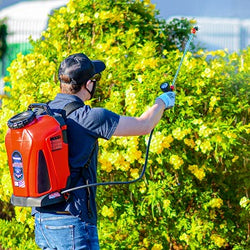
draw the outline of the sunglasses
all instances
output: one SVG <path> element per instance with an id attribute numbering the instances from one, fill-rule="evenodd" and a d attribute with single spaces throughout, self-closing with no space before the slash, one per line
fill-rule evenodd
<path id="1" fill-rule="evenodd" d="M 99 73 L 95 74 L 92 78 L 91 76 L 90 80 L 95 81 L 100 81 L 101 77 L 101 73 Z"/>

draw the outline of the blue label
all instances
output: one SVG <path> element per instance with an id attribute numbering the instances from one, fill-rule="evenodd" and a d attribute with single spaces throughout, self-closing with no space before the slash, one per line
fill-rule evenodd
<path id="1" fill-rule="evenodd" d="M 23 163 L 21 153 L 17 151 L 14 151 L 12 154 L 12 165 L 13 169 L 14 185 L 15 187 L 19 187 L 23 188 L 25 187 L 25 183 L 23 169 Z"/>

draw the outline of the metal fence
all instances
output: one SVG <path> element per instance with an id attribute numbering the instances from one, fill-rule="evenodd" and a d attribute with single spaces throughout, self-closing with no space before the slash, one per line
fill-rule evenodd
<path id="1" fill-rule="evenodd" d="M 10 64 L 16 57 L 18 53 L 26 54 L 29 53 L 32 47 L 29 41 L 29 37 L 35 40 L 40 38 L 42 31 L 46 28 L 47 24 L 47 20 L 45 19 L 17 19 L 12 17 L 12 18 L 7 19 L 8 34 L 7 39 L 7 43 L 8 47 L 7 52 L 3 60 L 0 60 L 0 95 L 4 94 L 3 91 L 4 84 L 2 78 L 8 74 L 7 68 L 8 68 Z"/>
<path id="2" fill-rule="evenodd" d="M 199 27 L 199 31 L 197 34 L 197 39 L 203 47 L 204 47 L 208 50 L 226 49 L 230 52 L 237 51 L 244 49 L 250 45 L 250 19 L 240 20 L 242 19 L 216 18 L 197 18 L 197 24 Z"/>
<path id="3" fill-rule="evenodd" d="M 37 39 L 41 36 L 41 32 L 46 28 L 47 23 L 46 19 L 23 19 L 9 18 L 7 20 L 8 34 L 7 39 L 8 49 L 3 64 L 4 64 L 3 69 L 3 73 L 6 73 L 6 68 L 19 52 L 21 52 L 25 54 L 29 52 L 31 47 L 30 43 L 29 42 L 29 37 L 33 37 L 31 38 L 35 40 Z"/>

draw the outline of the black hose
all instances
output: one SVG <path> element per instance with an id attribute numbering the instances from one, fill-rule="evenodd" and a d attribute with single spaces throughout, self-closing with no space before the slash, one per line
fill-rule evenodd
<path id="1" fill-rule="evenodd" d="M 145 173 L 148 161 L 148 157 L 150 145 L 154 129 L 153 129 L 150 134 L 147 146 L 146 152 L 144 165 L 141 173 L 139 177 L 133 180 L 129 181 L 123 181 L 107 182 L 95 183 L 79 186 L 67 189 L 61 192 L 61 194 L 62 194 L 84 188 L 96 186 L 109 185 L 117 185 L 130 184 L 134 183 L 138 181 L 142 178 Z"/>

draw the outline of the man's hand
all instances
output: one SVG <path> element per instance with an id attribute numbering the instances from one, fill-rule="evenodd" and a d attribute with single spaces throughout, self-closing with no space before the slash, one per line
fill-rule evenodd
<path id="1" fill-rule="evenodd" d="M 166 92 L 162 94 L 158 97 L 157 98 L 157 99 L 161 99 L 164 102 L 166 109 L 172 108 L 174 106 L 175 102 L 175 94 L 176 96 L 175 92 L 171 91 L 167 92 Z"/>

